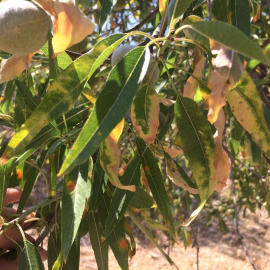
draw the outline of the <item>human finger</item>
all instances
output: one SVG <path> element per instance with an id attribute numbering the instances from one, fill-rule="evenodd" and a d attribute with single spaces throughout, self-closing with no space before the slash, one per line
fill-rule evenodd
<path id="1" fill-rule="evenodd" d="M 20 187 L 19 186 L 17 187 L 9 188 L 7 189 L 4 201 L 4 205 L 7 205 L 14 202 L 19 201 L 20 197 L 21 197 L 22 191 Z"/>

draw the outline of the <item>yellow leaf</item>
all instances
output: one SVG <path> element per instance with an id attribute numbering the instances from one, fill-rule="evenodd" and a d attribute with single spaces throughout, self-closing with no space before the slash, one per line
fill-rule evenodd
<path id="1" fill-rule="evenodd" d="M 16 76 L 21 74 L 24 70 L 28 68 L 30 61 L 33 55 L 32 53 L 31 55 L 27 55 L 19 56 L 14 55 L 7 59 L 3 60 L 2 60 L 1 64 L 0 75 L 0 84 L 7 81 L 13 80 Z"/>
<path id="2" fill-rule="evenodd" d="M 101 145 L 100 150 L 100 161 L 101 165 L 108 176 L 108 177 L 112 184 L 121 189 L 123 189 L 128 190 L 133 192 L 137 190 L 136 189 L 135 185 L 124 186 L 120 181 L 118 176 L 119 168 L 121 157 L 121 153 L 120 149 L 118 145 L 118 140 L 121 135 L 122 131 L 123 131 L 124 119 L 114 128 L 114 129 Z"/>
<path id="3" fill-rule="evenodd" d="M 69 47 L 83 40 L 86 36 L 91 34 L 94 30 L 96 26 L 76 5 L 74 0 L 58 0 L 60 1 L 53 0 L 49 1 L 43 0 L 36 0 L 41 6 L 55 17 L 54 28 L 54 36 L 52 41 L 54 52 L 54 54 L 58 54 L 65 50 Z"/>

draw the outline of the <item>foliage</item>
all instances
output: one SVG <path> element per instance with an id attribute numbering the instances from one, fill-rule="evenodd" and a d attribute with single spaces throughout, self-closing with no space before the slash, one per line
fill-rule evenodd
<path id="1" fill-rule="evenodd" d="M 31 226 L 46 233 L 41 237 L 48 237 L 49 269 L 79 269 L 79 239 L 89 233 L 99 270 L 108 268 L 108 245 L 112 250 L 121 269 L 128 269 L 128 258 L 136 254 L 136 244 L 130 226 L 135 223 L 173 265 L 171 260 L 161 248 L 147 227 L 161 230 L 175 240 L 181 236 L 187 246 L 186 226 L 190 224 L 206 205 L 208 221 L 214 217 L 218 218 L 220 227 L 226 231 L 226 216 L 232 213 L 232 200 L 228 187 L 231 174 L 236 184 L 238 203 L 241 208 L 253 211 L 264 205 L 270 210 L 268 169 L 270 162 L 270 109 L 268 67 L 270 63 L 268 36 L 268 8 L 262 1 L 246 0 L 213 1 L 213 6 L 207 6 L 208 1 L 194 0 L 125 1 L 124 7 L 119 1 L 79 0 L 76 5 L 68 0 L 52 1 L 51 5 L 42 0 L 36 0 L 40 5 L 54 17 L 54 37 L 49 36 L 47 43 L 33 55 L 11 56 L 5 52 L 0 52 L 2 63 L 0 74 L 1 108 L 1 128 L 0 205 L 2 209 L 4 195 L 8 187 L 20 185 L 23 191 L 19 204 L 17 222 L 25 216 L 23 210 L 40 175 L 45 176 L 48 199 L 28 211 L 36 213 L 37 220 Z M 20 258 L 19 269 L 23 269 L 24 261 L 35 264 L 37 269 L 43 269 L 34 245 L 24 239 L 24 249 Z M 109 61 L 112 54 L 122 44 L 136 45 L 113 67 Z M 159 80 L 153 85 L 150 78 L 159 69 Z M 98 26 L 94 32 L 94 25 L 88 18 L 94 19 Z M 5 225 L 5 229 L 14 226 L 11 222 Z M 74 47 L 80 41 L 85 43 Z M 27 249 L 31 251 L 30 259 Z"/>

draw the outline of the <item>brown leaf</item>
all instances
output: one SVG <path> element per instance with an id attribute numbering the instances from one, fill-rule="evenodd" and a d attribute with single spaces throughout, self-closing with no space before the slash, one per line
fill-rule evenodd
<path id="1" fill-rule="evenodd" d="M 69 47 L 83 40 L 86 36 L 91 34 L 94 30 L 96 26 L 76 5 L 74 0 L 58 0 L 60 1 L 53 0 L 49 1 L 43 0 L 36 0 L 41 6 L 55 17 L 54 28 L 54 36 L 52 41 L 54 50 L 54 54 L 58 54 L 65 50 Z"/>
<path id="2" fill-rule="evenodd" d="M 215 179 L 217 179 L 217 184 L 215 189 L 217 192 L 221 192 L 224 187 L 226 187 L 228 179 L 229 179 L 231 164 L 230 165 L 230 160 L 227 154 L 222 145 L 222 135 L 224 130 L 225 122 L 225 117 L 223 109 L 220 109 L 218 117 L 216 123 L 215 121 L 216 133 L 214 134 L 215 148 L 214 163 L 215 175 Z"/>
<path id="3" fill-rule="evenodd" d="M 14 55 L 7 59 L 3 60 L 2 60 L 1 64 L 0 75 L 0 84 L 4 82 L 6 82 L 12 80 L 17 76 L 21 74 L 24 70 L 28 68 L 30 61 L 33 56 L 33 54 L 29 55 L 18 56 Z"/>
<path id="4" fill-rule="evenodd" d="M 210 73 L 208 86 L 211 90 L 211 95 L 209 96 L 208 103 L 209 107 L 208 118 L 209 122 L 212 124 L 216 121 L 220 110 L 226 103 L 226 95 L 229 89 L 231 89 L 236 83 L 243 76 L 244 72 L 244 68 L 237 54 L 233 51 L 229 49 L 224 46 L 211 41 L 212 51 L 215 55 L 217 52 L 217 57 L 212 61 L 215 66 L 215 70 L 211 70 Z"/>
<path id="5" fill-rule="evenodd" d="M 194 52 L 194 69 L 193 76 L 190 76 L 187 81 L 184 87 L 184 89 L 183 96 L 192 99 L 194 99 L 199 83 L 194 77 L 198 78 L 196 79 L 201 79 L 203 74 L 204 64 L 204 59 L 201 55 L 201 54 L 200 50 L 197 49 L 195 49 L 199 47 L 195 47 Z"/>

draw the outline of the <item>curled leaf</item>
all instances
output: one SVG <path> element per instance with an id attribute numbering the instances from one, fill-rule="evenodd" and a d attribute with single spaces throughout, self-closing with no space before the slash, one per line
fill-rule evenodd
<path id="1" fill-rule="evenodd" d="M 17 76 L 21 74 L 24 70 L 28 68 L 30 61 L 33 55 L 34 54 L 29 54 L 31 55 L 25 55 L 21 56 L 14 55 L 7 59 L 3 60 L 2 60 L 1 64 L 0 75 L 0 84 L 4 82 L 6 82 L 12 80 Z"/>
<path id="2" fill-rule="evenodd" d="M 54 54 L 58 54 L 65 50 L 69 47 L 83 40 L 86 36 L 91 34 L 94 30 L 96 26 L 76 5 L 74 0 L 59 0 L 61 1 L 52 0 L 52 5 L 47 2 L 49 1 L 40 0 L 36 0 L 43 8 L 53 15 L 55 19 L 54 26 L 54 36 L 52 41 L 54 52 Z"/>
<path id="3" fill-rule="evenodd" d="M 192 76 L 189 77 L 184 87 L 184 89 L 183 96 L 192 99 L 194 99 L 199 83 L 197 79 L 201 79 L 202 75 L 203 75 L 204 63 L 204 58 L 202 57 L 200 52 L 199 58 L 197 63 L 196 63 L 194 58 L 195 66 L 194 71 L 192 75 Z M 195 49 L 194 52 L 195 54 Z M 195 59 L 195 56 L 194 57 Z"/>
<path id="4" fill-rule="evenodd" d="M 223 109 L 220 109 L 218 117 L 216 123 L 215 121 L 216 132 L 214 135 L 215 149 L 214 162 L 215 177 L 217 181 L 217 185 L 216 185 L 215 189 L 217 192 L 221 192 L 223 188 L 227 185 L 227 180 L 229 179 L 230 171 L 230 165 L 231 167 L 230 161 L 228 155 L 224 149 L 222 145 L 222 134 L 224 130 L 225 122 L 225 117 Z"/>
<path id="5" fill-rule="evenodd" d="M 131 109 L 131 116 L 132 122 L 139 136 L 148 144 L 152 144 L 154 141 L 158 130 L 159 124 L 159 98 L 157 94 L 153 88 L 149 87 L 149 85 L 145 85 L 144 87 L 139 90 L 132 104 Z"/>
<path id="6" fill-rule="evenodd" d="M 108 176 L 108 177 L 112 184 L 121 189 L 129 190 L 130 191 L 134 192 L 136 189 L 135 185 L 131 185 L 125 186 L 120 182 L 118 175 L 119 168 L 121 157 L 121 153 L 118 145 L 118 141 L 123 129 L 124 123 L 124 118 L 112 131 L 110 134 L 104 141 L 101 145 L 100 150 L 100 161 L 101 165 Z"/>
<path id="7" fill-rule="evenodd" d="M 193 188 L 188 185 L 179 172 L 176 165 L 172 159 L 169 159 L 167 160 L 166 169 L 168 176 L 172 182 L 176 185 L 185 189 L 192 194 L 198 194 L 198 189 Z"/>
<path id="8" fill-rule="evenodd" d="M 224 46 L 219 44 L 212 41 L 211 44 L 212 48 L 212 52 L 218 54 L 216 58 L 213 62 L 215 66 L 215 70 L 210 70 L 209 82 L 208 86 L 211 90 L 211 94 L 208 100 L 209 109 L 208 116 L 208 121 L 212 124 L 216 121 L 220 110 L 226 103 L 226 95 L 229 89 L 231 89 L 240 79 L 243 76 L 244 68 L 236 52 L 229 49 Z"/>

